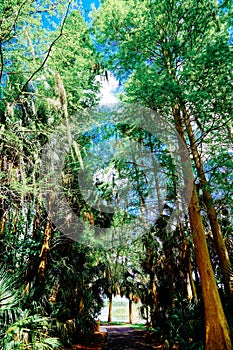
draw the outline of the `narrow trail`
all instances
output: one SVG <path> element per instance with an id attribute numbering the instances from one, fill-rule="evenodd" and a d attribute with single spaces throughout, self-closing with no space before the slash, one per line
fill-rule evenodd
<path id="1" fill-rule="evenodd" d="M 136 330 L 127 326 L 106 326 L 107 333 L 107 337 L 105 345 L 103 349 L 104 350 L 140 350 L 138 349 L 146 350 L 161 349 L 161 345 L 160 347 L 150 344 L 146 337 L 146 332 L 141 330 Z"/>

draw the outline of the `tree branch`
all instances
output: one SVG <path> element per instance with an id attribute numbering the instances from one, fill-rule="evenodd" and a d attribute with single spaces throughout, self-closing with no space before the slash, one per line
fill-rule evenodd
<path id="1" fill-rule="evenodd" d="M 13 104 L 15 104 L 18 99 L 23 92 L 23 91 L 27 86 L 29 83 L 35 76 L 44 66 L 48 59 L 50 55 L 51 51 L 53 47 L 56 43 L 61 37 L 63 35 L 63 31 L 65 23 L 69 13 L 70 6 L 72 2 L 72 0 L 69 0 L 69 1 L 65 15 L 63 20 L 62 23 L 59 35 L 56 37 L 50 45 L 46 55 L 43 61 L 39 67 L 34 71 L 24 84 L 21 89 L 14 101 Z"/>
<path id="2" fill-rule="evenodd" d="M 4 38 L 3 42 L 9 41 L 9 38 L 6 40 L 7 35 L 10 34 L 14 27 L 15 27 L 19 17 L 21 11 L 24 6 L 27 2 L 29 0 L 24 0 L 26 1 L 23 1 L 19 8 L 12 24 L 11 24 L 6 28 L 6 32 L 2 38 L 3 40 Z"/>

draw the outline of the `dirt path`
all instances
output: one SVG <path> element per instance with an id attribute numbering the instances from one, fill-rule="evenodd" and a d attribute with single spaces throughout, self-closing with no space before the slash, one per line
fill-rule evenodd
<path id="1" fill-rule="evenodd" d="M 114 325 L 102 325 L 99 331 L 80 340 L 80 344 L 72 346 L 71 350 L 77 350 L 81 349 L 90 350 L 139 350 L 168 349 L 168 347 L 165 343 L 161 344 L 160 338 L 156 337 L 154 333 L 143 330 L 135 329 L 126 325 L 122 326 Z M 179 347 L 173 346 L 172 349 L 178 349 Z"/>
<path id="2" fill-rule="evenodd" d="M 152 345 L 149 340 L 146 336 L 146 332 L 141 330 L 136 330 L 127 326 L 106 326 L 107 333 L 107 337 L 105 345 L 103 349 L 104 350 L 136 350 L 140 349 L 145 350 L 161 349 L 161 346 L 155 345 L 157 344 Z"/>

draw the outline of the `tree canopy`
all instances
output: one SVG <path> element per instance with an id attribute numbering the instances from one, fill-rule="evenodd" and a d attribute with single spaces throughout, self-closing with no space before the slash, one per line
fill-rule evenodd
<path id="1" fill-rule="evenodd" d="M 180 2 L 172 0 L 103 0 L 98 9 L 93 8 L 91 14 L 92 22 L 87 24 L 83 16 L 83 7 L 76 2 L 61 0 L 54 4 L 47 0 L 35 1 L 10 0 L 0 3 L 0 231 L 0 306 L 0 342 L 3 349 L 14 349 L 30 347 L 52 349 L 77 343 L 83 335 L 94 331 L 105 297 L 109 302 L 109 322 L 113 320 L 112 307 L 113 295 L 125 296 L 129 301 L 129 320 L 132 324 L 132 303 L 141 301 L 141 313 L 146 323 L 159 333 L 160 341 L 180 349 L 231 349 L 233 320 L 230 311 L 233 303 L 232 184 L 232 7 L 230 2 L 184 0 Z M 120 84 L 119 103 L 115 105 L 99 105 L 102 80 L 111 85 L 111 74 L 115 75 Z"/>

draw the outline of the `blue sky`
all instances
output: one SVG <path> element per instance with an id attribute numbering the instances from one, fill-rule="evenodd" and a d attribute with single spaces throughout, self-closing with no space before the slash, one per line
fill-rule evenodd
<path id="1" fill-rule="evenodd" d="M 83 7 L 85 11 L 85 19 L 88 20 L 88 14 L 91 8 L 91 4 L 95 4 L 96 9 L 99 5 L 100 1 L 98 0 L 82 0 Z"/>

